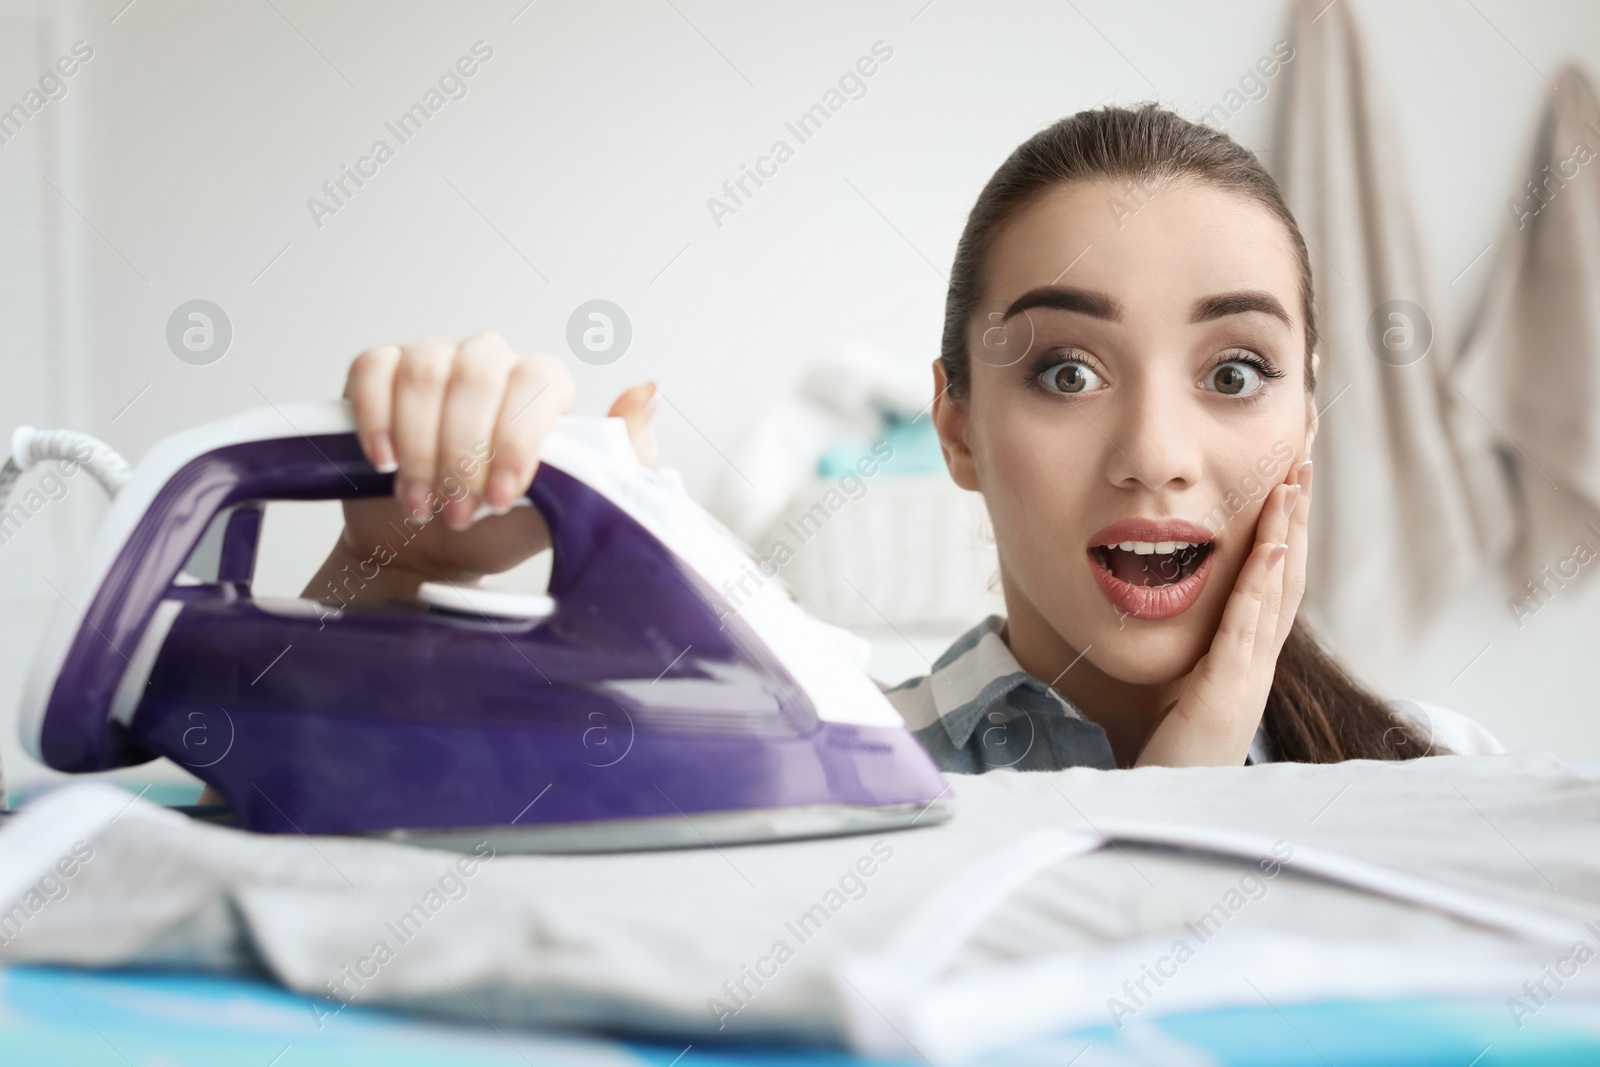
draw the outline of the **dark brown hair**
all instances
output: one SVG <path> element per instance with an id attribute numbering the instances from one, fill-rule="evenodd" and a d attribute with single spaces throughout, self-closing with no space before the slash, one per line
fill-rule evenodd
<path id="1" fill-rule="evenodd" d="M 984 267 L 1001 228 L 1038 198 L 1062 184 L 1090 180 L 1126 181 L 1132 203 L 1139 203 L 1140 193 L 1176 180 L 1194 180 L 1259 202 L 1283 223 L 1297 252 L 1305 333 L 1305 376 L 1308 393 L 1315 389 L 1312 361 L 1317 339 L 1313 283 L 1307 246 L 1277 184 L 1253 154 L 1223 132 L 1189 121 L 1154 103 L 1131 108 L 1109 107 L 1083 111 L 1056 122 L 1019 146 L 993 175 L 979 195 L 959 242 L 951 273 L 940 357 L 953 401 L 966 402 L 971 384 L 966 330 L 986 287 Z M 1276 760 L 1333 763 L 1352 758 L 1405 759 L 1444 752 L 1410 722 L 1345 673 L 1297 619 L 1280 653 L 1262 721 Z"/>

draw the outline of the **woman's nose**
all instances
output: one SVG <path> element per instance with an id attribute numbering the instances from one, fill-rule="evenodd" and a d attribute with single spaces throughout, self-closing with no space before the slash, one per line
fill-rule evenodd
<path id="1" fill-rule="evenodd" d="M 1107 446 L 1107 478 L 1115 485 L 1126 488 L 1143 488 L 1150 491 L 1187 488 L 1197 483 L 1202 466 L 1197 428 L 1189 425 L 1193 407 L 1187 396 L 1179 396 L 1176 389 L 1153 382 L 1139 382 L 1124 390 L 1100 422 Z"/>

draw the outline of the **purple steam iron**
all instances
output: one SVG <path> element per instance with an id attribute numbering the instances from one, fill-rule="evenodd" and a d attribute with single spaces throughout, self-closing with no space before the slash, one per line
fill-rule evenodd
<path id="1" fill-rule="evenodd" d="M 843 649 L 844 634 L 806 614 L 776 581 L 760 579 L 744 546 L 684 493 L 675 472 L 647 469 L 635 456 L 621 419 L 566 416 L 548 439 L 526 499 L 546 517 L 554 545 L 548 598 L 473 588 L 427 587 L 417 603 L 338 608 L 299 598 L 253 598 L 251 585 L 265 502 L 386 495 L 393 483 L 363 458 L 344 402 L 256 410 L 171 437 L 154 447 L 117 492 L 79 581 L 56 607 L 25 691 L 21 733 L 31 754 L 66 772 L 98 771 L 167 756 L 222 793 L 238 827 L 259 832 L 377 836 L 466 851 L 487 837 L 507 852 L 607 851 L 742 843 L 876 831 L 940 822 L 951 815 L 948 785 L 878 688 Z"/>

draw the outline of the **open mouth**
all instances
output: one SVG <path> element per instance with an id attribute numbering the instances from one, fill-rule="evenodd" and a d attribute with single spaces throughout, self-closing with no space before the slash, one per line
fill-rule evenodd
<path id="1" fill-rule="evenodd" d="M 1213 566 L 1215 543 L 1203 527 L 1180 521 L 1130 520 L 1108 527 L 1092 538 L 1088 550 L 1094 577 L 1101 590 L 1121 616 L 1157 621 L 1182 613 L 1198 599 Z"/>
<path id="2" fill-rule="evenodd" d="M 1192 576 L 1211 553 L 1215 542 L 1194 543 L 1178 541 L 1154 542 L 1129 540 L 1112 545 L 1099 545 L 1091 548 L 1090 553 L 1105 571 L 1120 581 L 1134 586 L 1154 588 L 1176 584 Z"/>

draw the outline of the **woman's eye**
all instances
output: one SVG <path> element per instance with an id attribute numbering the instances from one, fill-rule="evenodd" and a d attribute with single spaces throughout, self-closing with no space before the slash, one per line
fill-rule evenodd
<path id="1" fill-rule="evenodd" d="M 1215 366 L 1206 376 L 1206 387 L 1225 395 L 1236 396 L 1245 396 L 1252 395 L 1264 385 L 1264 377 L 1260 370 L 1249 362 L 1242 360 L 1231 360 Z"/>
<path id="2" fill-rule="evenodd" d="M 1094 391 L 1104 384 L 1101 378 L 1088 366 L 1080 362 L 1066 361 L 1055 365 L 1044 370 L 1040 375 L 1040 380 L 1046 388 L 1059 393 L 1072 395 Z"/>

